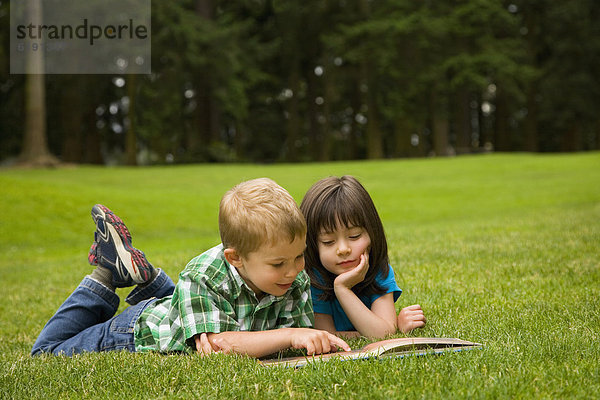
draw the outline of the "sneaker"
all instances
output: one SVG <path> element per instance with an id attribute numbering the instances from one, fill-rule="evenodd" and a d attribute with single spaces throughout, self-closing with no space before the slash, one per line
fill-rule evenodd
<path id="1" fill-rule="evenodd" d="M 88 262 L 110 269 L 113 275 L 113 287 L 126 287 L 147 282 L 152 276 L 153 267 L 146 258 L 143 252 L 132 246 L 131 235 L 124 222 L 108 208 L 100 204 L 96 204 L 92 209 L 91 214 L 96 224 L 95 241 L 92 245 L 88 258 Z"/>
<path id="2" fill-rule="evenodd" d="M 97 254 L 97 249 L 98 243 L 94 240 L 89 251 L 88 256 L 88 261 L 90 265 L 96 266 L 98 265 Z"/>

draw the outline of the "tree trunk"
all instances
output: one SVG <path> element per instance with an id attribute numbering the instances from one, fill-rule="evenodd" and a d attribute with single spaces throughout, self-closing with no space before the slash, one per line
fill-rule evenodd
<path id="1" fill-rule="evenodd" d="M 308 141 L 309 145 L 308 154 L 311 160 L 315 160 L 318 159 L 320 153 L 319 148 L 323 133 L 321 125 L 319 122 L 319 110 L 323 105 L 316 104 L 316 99 L 319 95 L 319 92 L 317 88 L 316 75 L 309 71 L 307 75 L 307 104 L 309 120 L 309 124 Z"/>
<path id="2" fill-rule="evenodd" d="M 101 150 L 102 140 L 102 136 L 96 125 L 97 121 L 97 116 L 95 111 L 92 106 L 87 112 L 85 116 L 85 123 L 84 127 L 85 133 L 85 141 L 83 162 L 94 164 L 103 164 L 103 158 Z"/>
<path id="3" fill-rule="evenodd" d="M 600 150 L 600 120 L 599 118 L 596 122 L 596 126 L 595 137 L 596 141 L 595 142 L 595 148 L 596 150 Z"/>
<path id="4" fill-rule="evenodd" d="M 84 78 L 80 75 L 68 75 L 60 78 L 61 86 L 64 88 L 61 93 L 60 104 L 60 109 L 62 133 L 62 160 L 66 162 L 73 162 L 78 163 L 82 161 L 83 154 L 82 137 L 82 127 L 84 115 L 83 108 Z"/>
<path id="5" fill-rule="evenodd" d="M 411 155 L 412 149 L 411 137 L 412 133 L 411 125 L 406 117 L 398 117 L 395 122 L 395 154 L 393 154 L 397 157 L 408 157 Z"/>
<path id="6" fill-rule="evenodd" d="M 511 150 L 512 142 L 510 132 L 508 126 L 508 102 L 504 91 L 498 86 L 496 90 L 496 105 L 494 127 L 495 138 L 494 145 L 495 150 L 505 152 Z"/>
<path id="7" fill-rule="evenodd" d="M 430 111 L 432 118 L 433 151 L 436 156 L 443 156 L 448 155 L 449 144 L 448 137 L 449 124 L 447 114 L 447 102 L 443 95 L 440 95 L 438 91 L 432 89 L 430 100 Z"/>
<path id="8" fill-rule="evenodd" d="M 196 13 L 202 17 L 208 20 L 212 20 L 214 17 L 214 7 L 212 3 L 212 0 L 196 0 L 195 5 Z"/>
<path id="9" fill-rule="evenodd" d="M 289 80 L 289 85 L 293 95 L 287 100 L 288 106 L 287 108 L 288 116 L 287 124 L 286 151 L 285 157 L 287 161 L 297 161 L 298 159 L 297 142 L 300 136 L 301 119 L 299 113 L 299 100 L 300 78 L 297 64 L 295 61 L 291 68 Z"/>
<path id="10" fill-rule="evenodd" d="M 538 142 L 537 121 L 537 106 L 536 99 L 537 91 L 535 82 L 531 82 L 527 90 L 526 97 L 527 109 L 527 113 L 524 124 L 524 137 L 525 135 L 524 147 L 526 151 L 535 152 L 539 150 Z"/>
<path id="11" fill-rule="evenodd" d="M 50 153 L 48 146 L 46 132 L 46 113 L 45 90 L 44 60 L 42 51 L 31 51 L 27 53 L 26 63 L 25 94 L 25 126 L 22 149 L 19 159 L 19 163 L 28 165 L 39 166 L 53 166 L 58 164 L 58 160 Z M 42 23 L 42 17 L 41 0 L 28 0 L 27 11 L 30 17 L 30 21 L 35 24 Z"/>
<path id="12" fill-rule="evenodd" d="M 197 94 L 196 96 L 197 106 L 194 114 L 193 125 L 187 135 L 187 151 L 189 161 L 198 161 L 209 156 L 205 149 L 213 142 L 218 140 L 220 124 L 219 119 L 219 110 L 213 97 L 212 86 L 206 71 L 198 71 L 197 87 Z M 196 0 L 195 3 L 196 14 L 203 19 L 210 21 L 214 20 L 215 8 L 212 0 Z"/>
<path id="13" fill-rule="evenodd" d="M 572 152 L 581 150 L 581 125 L 578 123 L 573 123 L 570 127 L 568 131 L 564 132 L 561 137 L 560 144 L 560 151 L 565 152 Z"/>
<path id="14" fill-rule="evenodd" d="M 367 142 L 367 158 L 372 159 L 378 159 L 383 158 L 384 154 L 383 147 L 382 133 L 379 125 L 378 110 L 373 82 L 371 78 L 370 67 L 367 66 L 366 78 L 365 82 L 371 82 L 368 86 L 367 95 L 368 117 L 366 130 Z"/>
<path id="15" fill-rule="evenodd" d="M 524 123 L 524 149 L 527 151 L 536 152 L 539 150 L 537 126 L 538 122 L 537 107 L 536 97 L 538 92 L 536 78 L 532 78 L 526 89 L 526 100 L 527 114 Z M 540 38 L 539 34 L 533 34 L 540 30 L 540 21 L 543 17 L 540 9 L 536 8 L 537 3 L 534 2 L 527 10 L 524 21 L 528 33 L 526 37 L 530 62 L 533 67 L 537 69 L 539 68 L 538 56 L 540 43 L 538 42 Z"/>
<path id="16" fill-rule="evenodd" d="M 246 134 L 245 132 L 244 123 L 236 119 L 235 124 L 235 135 L 233 141 L 233 146 L 235 154 L 237 160 L 243 160 L 245 156 L 244 145 L 244 139 Z"/>
<path id="17" fill-rule="evenodd" d="M 324 122 L 318 144 L 319 151 L 318 156 L 318 161 L 329 161 L 331 158 L 332 137 L 331 116 L 331 106 L 335 99 L 335 86 L 333 81 L 334 77 L 332 72 L 327 71 L 323 77 L 324 81 L 324 97 L 323 112 Z"/>
<path id="18" fill-rule="evenodd" d="M 459 154 L 471 153 L 471 123 L 470 94 L 467 88 L 460 88 L 456 94 L 456 100 L 454 105 L 456 145 L 456 152 Z"/>
<path id="19" fill-rule="evenodd" d="M 350 102 L 353 112 L 351 121 L 351 125 L 346 146 L 342 147 L 342 151 L 337 151 L 340 155 L 339 159 L 355 159 L 359 157 L 359 139 L 362 134 L 362 127 L 358 122 L 356 118 L 357 115 L 360 111 L 362 102 L 360 88 L 360 73 L 358 69 L 354 69 L 353 74 L 356 78 L 354 80 L 355 84 L 352 91 Z M 340 148 L 340 145 L 335 147 Z"/>
<path id="20" fill-rule="evenodd" d="M 136 74 L 129 74 L 127 78 L 127 90 L 129 101 L 129 105 L 128 114 L 129 124 L 126 131 L 125 158 L 125 165 L 137 165 L 137 147 L 136 124 L 136 92 L 137 88 L 136 81 Z"/>
<path id="21" fill-rule="evenodd" d="M 366 103 L 368 108 L 367 117 L 366 135 L 367 143 L 367 159 L 376 159 L 383 158 L 384 154 L 382 135 L 379 125 L 379 120 L 376 93 L 376 80 L 372 60 L 370 54 L 364 54 L 361 68 L 362 78 L 362 82 L 367 85 L 366 98 Z M 367 21 L 370 17 L 370 9 L 369 0 L 359 0 L 359 7 L 363 18 Z"/>

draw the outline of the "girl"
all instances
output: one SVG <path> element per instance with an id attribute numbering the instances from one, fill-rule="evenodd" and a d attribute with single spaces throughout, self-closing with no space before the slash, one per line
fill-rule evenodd
<path id="1" fill-rule="evenodd" d="M 382 223 L 371 198 L 363 186 L 352 176 L 325 178 L 314 184 L 306 194 L 301 204 L 301 209 L 307 221 L 306 269 L 311 279 L 311 290 L 315 316 L 315 328 L 346 336 L 365 336 L 375 338 L 382 338 L 399 330 L 404 333 L 425 326 L 426 319 L 420 305 L 413 305 L 405 308 L 396 316 L 394 303 L 402 292 L 395 282 L 394 273 L 389 263 L 386 240 Z"/>

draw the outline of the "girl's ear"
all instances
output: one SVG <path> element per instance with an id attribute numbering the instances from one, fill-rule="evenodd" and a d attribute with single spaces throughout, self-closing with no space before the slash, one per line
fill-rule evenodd
<path id="1" fill-rule="evenodd" d="M 231 248 L 226 248 L 224 251 L 224 255 L 227 261 L 236 268 L 239 269 L 243 267 L 243 264 L 242 259 L 238 252 L 235 249 Z"/>

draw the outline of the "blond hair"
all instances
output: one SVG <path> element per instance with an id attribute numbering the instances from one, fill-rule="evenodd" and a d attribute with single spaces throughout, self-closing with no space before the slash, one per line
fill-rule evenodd
<path id="1" fill-rule="evenodd" d="M 271 179 L 265 178 L 260 178 L 240 183 L 229 190 L 221 200 L 219 210 L 219 228 L 222 242 L 225 248 L 234 248 L 240 255 L 245 256 L 259 248 L 264 244 L 274 245 L 283 239 L 287 239 L 290 243 L 300 236 L 303 241 L 306 234 L 306 222 L 297 204 L 288 192 Z"/>

